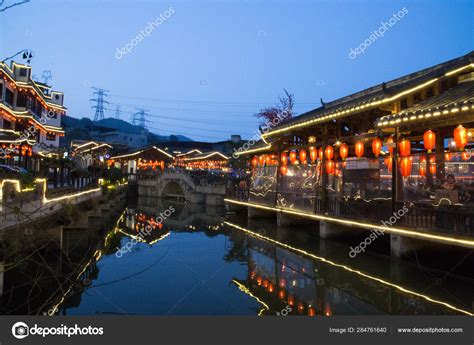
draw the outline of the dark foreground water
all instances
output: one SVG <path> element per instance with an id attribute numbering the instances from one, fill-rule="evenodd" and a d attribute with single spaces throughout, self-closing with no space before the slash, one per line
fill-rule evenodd
<path id="1" fill-rule="evenodd" d="M 365 253 L 354 259 L 348 256 L 348 244 L 319 240 L 312 231 L 295 228 L 278 228 L 273 220 L 252 221 L 236 214 L 226 214 L 224 209 L 164 203 L 160 200 L 140 200 L 135 204 L 130 204 L 120 213 L 107 221 L 100 219 L 90 223 L 87 228 L 72 227 L 48 231 L 58 238 L 59 249 L 40 240 L 33 248 L 17 248 L 19 254 L 15 257 L 6 255 L 3 264 L 1 308 L 2 314 L 39 314 L 92 315 L 115 314 L 158 315 L 326 315 L 421 314 L 468 314 L 473 312 L 474 284 L 472 277 L 463 277 L 446 270 L 434 270 L 418 262 L 400 261 L 378 254 Z M 150 224 L 149 234 L 139 235 Z M 161 214 L 163 225 L 156 223 Z"/>

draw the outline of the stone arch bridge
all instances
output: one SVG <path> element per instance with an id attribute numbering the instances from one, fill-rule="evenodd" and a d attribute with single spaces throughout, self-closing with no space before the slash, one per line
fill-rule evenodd
<path id="1" fill-rule="evenodd" d="M 219 183 L 209 184 L 204 178 L 197 181 L 191 177 L 187 172 L 168 172 L 166 171 L 156 175 L 144 175 L 138 176 L 137 182 L 138 186 L 138 195 L 141 196 L 163 198 L 171 198 L 181 200 L 185 200 L 192 203 L 211 205 L 222 205 L 226 190 L 224 183 Z"/>

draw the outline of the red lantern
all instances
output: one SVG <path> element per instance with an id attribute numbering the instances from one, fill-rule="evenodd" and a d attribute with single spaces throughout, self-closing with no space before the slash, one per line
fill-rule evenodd
<path id="1" fill-rule="evenodd" d="M 468 139 L 467 130 L 461 125 L 459 125 L 454 131 L 454 140 L 456 144 L 456 147 L 460 149 L 461 150 L 463 150 L 467 143 Z"/>
<path id="2" fill-rule="evenodd" d="M 425 155 L 421 155 L 419 159 L 419 163 L 422 164 L 426 164 L 426 157 Z"/>
<path id="3" fill-rule="evenodd" d="M 434 155 L 430 155 L 429 159 L 429 163 L 432 164 L 436 163 L 436 156 Z"/>
<path id="4" fill-rule="evenodd" d="M 259 162 L 260 166 L 263 166 L 265 161 L 266 156 L 264 155 L 260 155 L 259 158 Z"/>
<path id="5" fill-rule="evenodd" d="M 286 153 L 282 153 L 281 156 L 281 164 L 283 165 L 287 165 L 288 161 L 288 157 L 287 157 Z"/>
<path id="6" fill-rule="evenodd" d="M 384 163 L 387 167 L 389 172 L 391 173 L 392 171 L 392 157 L 388 157 L 384 158 Z"/>
<path id="7" fill-rule="evenodd" d="M 436 136 L 434 132 L 430 130 L 429 130 L 425 132 L 423 136 L 424 146 L 428 153 L 431 153 L 432 149 L 436 148 L 435 147 L 435 144 Z"/>
<path id="8" fill-rule="evenodd" d="M 333 161 L 327 161 L 325 165 L 326 171 L 327 174 L 330 175 L 334 174 L 334 171 L 335 165 Z"/>
<path id="9" fill-rule="evenodd" d="M 393 147 L 394 140 L 392 136 L 387 139 L 387 145 L 390 155 L 393 156 L 394 146 Z"/>
<path id="10" fill-rule="evenodd" d="M 364 145 L 362 141 L 357 141 L 355 144 L 355 152 L 357 157 L 360 158 L 364 155 Z"/>
<path id="11" fill-rule="evenodd" d="M 310 150 L 309 148 L 311 162 L 314 163 L 316 161 L 317 157 L 317 149 L 314 147 L 310 147 Z"/>
<path id="12" fill-rule="evenodd" d="M 163 171 L 165 167 L 165 165 L 164 161 L 161 161 L 160 166 L 161 166 L 161 170 Z"/>
<path id="13" fill-rule="evenodd" d="M 325 154 L 326 158 L 328 161 L 332 160 L 332 159 L 334 155 L 334 151 L 332 146 L 330 145 L 328 145 L 325 150 Z"/>
<path id="14" fill-rule="evenodd" d="M 321 146 L 318 150 L 318 157 L 321 162 L 323 159 L 323 150 Z"/>
<path id="15" fill-rule="evenodd" d="M 267 166 L 271 165 L 272 160 L 272 156 L 271 155 L 267 155 L 265 159 L 266 164 Z"/>
<path id="16" fill-rule="evenodd" d="M 445 161 L 451 161 L 451 155 L 448 151 L 446 154 L 445 152 Z"/>
<path id="17" fill-rule="evenodd" d="M 380 139 L 378 138 L 374 138 L 372 142 L 372 152 L 374 153 L 375 157 L 378 157 L 381 151 L 382 145 L 382 143 Z"/>
<path id="18" fill-rule="evenodd" d="M 400 165 L 400 169 L 403 177 L 407 177 L 410 176 L 411 172 L 412 163 L 409 157 L 405 157 L 401 159 Z"/>
<path id="19" fill-rule="evenodd" d="M 282 176 L 286 176 L 288 171 L 288 166 L 286 165 L 282 165 L 280 168 L 280 172 Z"/>
<path id="20" fill-rule="evenodd" d="M 291 151 L 290 154 L 290 161 L 293 165 L 295 163 L 297 159 L 297 155 L 295 151 Z"/>
<path id="21" fill-rule="evenodd" d="M 424 166 L 420 165 L 419 168 L 419 175 L 425 177 L 426 175 L 426 166 Z"/>
<path id="22" fill-rule="evenodd" d="M 429 168 L 430 172 L 431 175 L 435 175 L 436 173 L 436 163 L 432 164 L 431 164 Z"/>
<path id="23" fill-rule="evenodd" d="M 463 151 L 461 154 L 461 156 L 462 160 L 466 161 L 470 159 L 470 155 L 467 151 Z"/>
<path id="24" fill-rule="evenodd" d="M 251 161 L 252 166 L 255 167 L 258 165 L 258 160 L 257 156 L 254 156 Z"/>
<path id="25" fill-rule="evenodd" d="M 347 144 L 343 143 L 340 147 L 340 151 L 339 152 L 342 159 L 343 160 L 345 160 L 347 158 L 348 154 L 348 148 Z"/>
<path id="26" fill-rule="evenodd" d="M 300 162 L 303 164 L 306 164 L 307 153 L 306 150 L 302 149 L 301 149 L 299 153 Z"/>
<path id="27" fill-rule="evenodd" d="M 405 157 L 410 155 L 411 147 L 410 141 L 406 139 L 402 139 L 399 143 L 399 153 L 401 157 Z"/>

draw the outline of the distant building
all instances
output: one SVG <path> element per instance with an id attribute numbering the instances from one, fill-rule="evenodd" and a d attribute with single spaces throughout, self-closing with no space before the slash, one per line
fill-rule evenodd
<path id="1" fill-rule="evenodd" d="M 119 130 L 115 129 L 109 129 L 111 130 L 101 132 L 99 136 L 102 141 L 112 144 L 118 144 L 125 145 L 132 148 L 136 148 L 146 146 L 148 143 L 148 132 L 145 130 L 135 132 Z"/>
<path id="2" fill-rule="evenodd" d="M 7 164 L 21 166 L 36 170 L 38 166 L 38 160 L 43 156 L 57 153 L 57 149 L 59 145 L 59 137 L 65 135 L 61 125 L 61 116 L 65 115 L 66 109 L 63 105 L 64 97 L 63 92 L 52 91 L 50 86 L 35 81 L 31 78 L 32 74 L 31 66 L 20 64 L 12 62 L 10 66 L 0 61 L 0 143 L 2 150 L 0 154 L 0 161 Z"/>

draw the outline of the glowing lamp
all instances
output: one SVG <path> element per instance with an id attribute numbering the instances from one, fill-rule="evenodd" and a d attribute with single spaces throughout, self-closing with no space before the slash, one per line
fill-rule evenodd
<path id="1" fill-rule="evenodd" d="M 407 177 L 411 175 L 412 162 L 409 157 L 403 157 L 401 160 L 400 165 L 400 169 L 403 177 Z"/>
<path id="2" fill-rule="evenodd" d="M 264 165 L 265 159 L 266 158 L 265 155 L 260 155 L 259 158 L 259 165 L 262 166 Z"/>
<path id="3" fill-rule="evenodd" d="M 357 141 L 355 144 L 355 153 L 358 158 L 361 158 L 364 154 L 364 145 L 362 141 Z"/>
<path id="4" fill-rule="evenodd" d="M 330 145 L 328 145 L 325 150 L 324 152 L 325 152 L 326 159 L 330 161 L 330 159 L 331 161 L 334 155 L 334 151 L 332 146 Z"/>
<path id="5" fill-rule="evenodd" d="M 385 158 L 384 159 L 384 163 L 387 167 L 389 172 L 391 173 L 392 171 L 392 166 L 393 160 L 392 162 L 392 157 L 387 157 Z"/>
<path id="6" fill-rule="evenodd" d="M 435 175 L 436 173 L 436 163 L 432 163 L 434 164 L 431 164 L 429 168 L 430 172 L 431 175 Z"/>
<path id="7" fill-rule="evenodd" d="M 461 154 L 461 156 L 462 160 L 466 161 L 470 159 L 470 155 L 467 151 L 463 151 Z"/>
<path id="8" fill-rule="evenodd" d="M 317 149 L 314 147 L 310 147 L 309 151 L 310 155 L 310 159 L 313 164 L 316 161 L 317 157 Z"/>
<path id="9" fill-rule="evenodd" d="M 281 156 L 281 164 L 283 165 L 287 165 L 288 161 L 288 157 L 287 157 L 286 153 L 282 153 Z"/>
<path id="10" fill-rule="evenodd" d="M 466 145 L 468 140 L 468 136 L 467 131 L 462 125 L 459 125 L 454 131 L 454 140 L 456 144 L 457 145 L 455 146 L 461 150 L 463 150 Z"/>
<path id="11" fill-rule="evenodd" d="M 280 299 L 284 299 L 286 295 L 284 290 L 280 290 L 279 293 L 279 295 L 278 293 Z"/>
<path id="12" fill-rule="evenodd" d="M 291 151 L 290 154 L 290 161 L 293 165 L 295 163 L 297 159 L 297 155 L 295 151 Z"/>
<path id="13" fill-rule="evenodd" d="M 410 155 L 411 147 L 410 141 L 406 139 L 402 139 L 399 143 L 399 153 L 401 157 L 405 157 Z"/>
<path id="14" fill-rule="evenodd" d="M 286 165 L 282 165 L 280 168 L 280 173 L 282 176 L 286 176 L 288 171 L 288 166 Z"/>
<path id="15" fill-rule="evenodd" d="M 345 160 L 347 158 L 348 154 L 348 148 L 347 144 L 343 143 L 340 147 L 339 153 L 341 158 L 343 159 L 341 160 Z"/>
<path id="16" fill-rule="evenodd" d="M 424 166 L 420 165 L 419 168 L 419 175 L 423 177 L 427 176 L 426 175 L 426 166 Z"/>
<path id="17" fill-rule="evenodd" d="M 445 152 L 445 161 L 451 161 L 451 155 L 448 151 L 446 154 Z"/>
<path id="18" fill-rule="evenodd" d="M 393 145 L 394 141 L 393 137 L 389 137 L 387 140 L 387 145 L 390 155 L 394 156 L 393 155 L 394 148 Z"/>
<path id="19" fill-rule="evenodd" d="M 302 164 L 305 164 L 307 156 L 307 153 L 305 149 L 301 149 L 299 153 L 299 158 Z"/>
<path id="20" fill-rule="evenodd" d="M 428 153 L 431 153 L 434 148 L 435 148 L 435 144 L 436 136 L 434 132 L 430 130 L 429 130 L 424 133 L 423 138 L 424 146 Z"/>
<path id="21" fill-rule="evenodd" d="M 288 296 L 288 300 L 286 301 L 288 301 L 288 305 L 293 306 L 294 304 L 294 300 L 293 296 Z"/>
<path id="22" fill-rule="evenodd" d="M 301 314 L 304 310 L 304 306 L 302 302 L 299 302 L 297 306 L 299 314 L 300 312 Z"/>
<path id="23" fill-rule="evenodd" d="M 429 159 L 429 163 L 432 164 L 436 163 L 436 156 L 434 155 L 430 155 Z"/>
<path id="24" fill-rule="evenodd" d="M 377 157 L 378 157 L 381 151 L 382 145 L 382 141 L 378 138 L 374 138 L 372 142 L 372 151 L 376 158 Z"/>
<path id="25" fill-rule="evenodd" d="M 335 166 L 334 162 L 332 161 L 327 161 L 325 164 L 325 169 L 327 174 L 330 175 L 334 174 Z"/>
<path id="26" fill-rule="evenodd" d="M 309 307 L 308 310 L 308 316 L 315 316 L 315 309 L 313 307 Z"/>
<path id="27" fill-rule="evenodd" d="M 323 159 L 323 150 L 321 146 L 318 150 L 318 157 L 321 162 Z"/>

